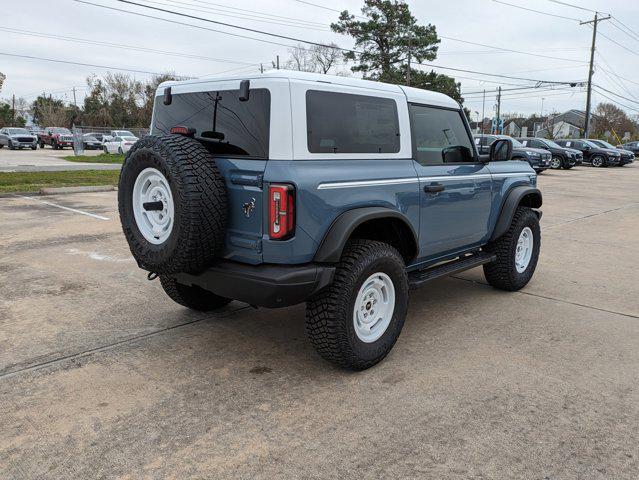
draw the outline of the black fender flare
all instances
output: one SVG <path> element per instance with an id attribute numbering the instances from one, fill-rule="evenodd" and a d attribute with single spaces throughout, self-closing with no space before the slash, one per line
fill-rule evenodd
<path id="1" fill-rule="evenodd" d="M 347 241 L 356 228 L 366 222 L 371 220 L 387 218 L 397 219 L 406 225 L 412 234 L 414 243 L 417 250 L 419 244 L 417 239 L 417 235 L 411 223 L 405 215 L 398 211 L 383 207 L 364 207 L 360 208 L 355 208 L 342 213 L 332 223 L 319 246 L 314 258 L 314 262 L 325 263 L 334 263 L 339 261 L 344 247 Z"/>
<path id="2" fill-rule="evenodd" d="M 508 231 L 517 208 L 522 202 L 526 207 L 537 208 L 541 207 L 543 201 L 541 191 L 533 186 L 514 186 L 508 193 L 502 205 L 495 227 L 489 241 L 496 240 Z M 537 215 L 541 218 L 541 212 L 537 211 Z"/>

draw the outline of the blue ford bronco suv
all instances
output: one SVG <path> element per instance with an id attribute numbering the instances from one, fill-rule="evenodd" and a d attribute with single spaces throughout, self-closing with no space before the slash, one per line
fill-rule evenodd
<path id="1" fill-rule="evenodd" d="M 306 332 L 320 356 L 344 368 L 362 370 L 384 359 L 399 337 L 408 309 L 409 289 L 440 277 L 482 265 L 487 281 L 494 287 L 515 292 L 527 284 L 535 271 L 540 249 L 541 192 L 536 188 L 536 174 L 527 161 L 510 160 L 513 144 L 507 140 L 493 141 L 489 154 L 479 155 L 461 105 L 441 93 L 351 78 L 278 70 L 250 77 L 201 79 L 163 83 L 157 91 L 150 135 L 138 140 L 125 157 L 119 181 L 119 210 L 124 233 L 137 264 L 159 280 L 168 296 L 183 306 L 204 311 L 219 309 L 235 299 L 255 306 L 280 307 L 306 302 Z"/>

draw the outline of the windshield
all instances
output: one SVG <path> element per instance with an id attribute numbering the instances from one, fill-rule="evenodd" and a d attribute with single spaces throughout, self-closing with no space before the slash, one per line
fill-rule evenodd
<path id="1" fill-rule="evenodd" d="M 71 135 L 71 131 L 69 129 L 65 128 L 51 128 L 51 132 L 53 133 L 60 134 L 66 134 Z"/>
<path id="2" fill-rule="evenodd" d="M 9 134 L 16 135 L 16 134 L 25 135 L 30 135 L 28 131 L 26 129 L 20 128 L 9 128 L 8 130 Z"/>
<path id="3" fill-rule="evenodd" d="M 592 141 L 592 143 L 594 143 L 602 147 L 607 148 L 616 149 L 616 147 L 605 141 L 601 140 Z"/>

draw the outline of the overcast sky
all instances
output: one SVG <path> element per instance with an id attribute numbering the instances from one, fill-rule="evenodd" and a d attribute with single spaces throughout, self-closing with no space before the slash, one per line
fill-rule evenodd
<path id="1" fill-rule="evenodd" d="M 215 32 L 106 9 L 70 0 L 1 0 L 0 52 L 105 66 L 150 72 L 174 71 L 179 74 L 199 77 L 230 70 L 242 72 L 256 70 L 261 62 L 267 67 L 279 53 L 282 63 L 288 55 L 287 47 L 220 33 L 227 32 L 285 44 L 292 42 L 152 11 L 113 0 L 85 0 L 92 3 L 198 25 L 220 31 Z M 539 14 L 487 0 L 413 0 L 408 2 L 419 23 L 435 25 L 442 40 L 435 65 L 551 81 L 586 81 L 592 29 L 576 21 Z M 243 26 L 319 42 L 333 42 L 345 47 L 353 47 L 352 39 L 330 32 L 328 26 L 339 15 L 330 8 L 360 13 L 362 0 L 308 0 L 325 8 L 315 7 L 296 0 L 133 0 L 137 2 Z M 601 65 L 593 80 L 602 87 L 635 101 L 639 93 L 639 2 L 635 0 L 566 0 L 576 5 L 611 13 L 637 35 L 623 33 L 620 23 L 608 21 L 599 23 L 600 32 L 621 45 L 599 36 L 596 61 Z M 43 91 L 70 102 L 74 99 L 71 90 L 75 85 L 79 104 L 84 96 L 87 75 L 105 74 L 109 69 L 57 63 L 0 55 L 0 69 L 7 77 L 0 98 L 23 97 L 30 101 Z M 541 113 L 542 105 L 545 113 L 585 107 L 584 89 L 504 94 L 502 112 Z M 490 77 L 441 69 L 436 71 L 456 77 L 462 84 L 462 92 L 467 92 L 467 107 L 482 114 L 482 98 L 472 92 L 487 90 L 486 116 L 492 116 L 495 87 L 513 88 L 513 84 L 531 84 L 527 81 Z M 510 3 L 576 19 L 592 19 L 593 13 L 544 0 L 533 2 L 506 0 Z M 554 59 L 503 51 L 462 43 L 451 39 L 457 39 L 531 53 L 562 58 Z M 120 45 L 125 48 L 86 44 L 39 36 L 33 34 L 53 35 Z M 129 46 L 179 54 L 175 55 L 132 50 Z M 612 97 L 625 105 L 639 109 L 639 103 Z M 593 102 L 608 101 L 597 92 Z M 139 79 L 149 78 L 149 74 L 133 73 Z M 191 59 L 180 54 L 201 57 Z"/>

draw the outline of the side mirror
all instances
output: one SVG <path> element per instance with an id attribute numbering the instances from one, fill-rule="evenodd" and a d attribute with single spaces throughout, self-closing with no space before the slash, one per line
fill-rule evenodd
<path id="1" fill-rule="evenodd" d="M 469 148 L 461 145 L 455 145 L 457 146 L 452 146 L 442 149 L 442 159 L 443 163 L 462 163 L 469 162 L 473 160 L 473 155 Z"/>
<path id="2" fill-rule="evenodd" d="M 512 143 L 506 139 L 498 139 L 491 144 L 490 148 L 489 161 L 506 161 L 511 159 L 513 147 Z"/>

